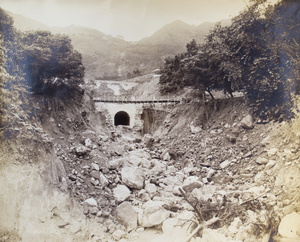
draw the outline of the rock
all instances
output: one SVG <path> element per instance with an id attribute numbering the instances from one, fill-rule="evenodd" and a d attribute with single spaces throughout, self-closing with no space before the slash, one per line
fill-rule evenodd
<path id="1" fill-rule="evenodd" d="M 100 172 L 100 180 L 99 178 L 100 184 L 104 187 L 106 187 L 109 183 L 108 179 Z"/>
<path id="2" fill-rule="evenodd" d="M 210 185 L 206 185 L 201 188 L 197 188 L 192 191 L 191 194 L 193 196 L 199 200 L 200 201 L 207 201 L 212 198 L 216 190 L 216 186 Z"/>
<path id="3" fill-rule="evenodd" d="M 203 186 L 203 184 L 199 179 L 199 177 L 195 176 L 192 176 L 188 177 L 184 180 L 182 188 L 186 193 L 188 193 L 192 192 L 195 188 L 199 188 Z"/>
<path id="4" fill-rule="evenodd" d="M 92 169 L 98 171 L 100 170 L 99 165 L 95 163 L 92 163 L 91 166 Z"/>
<path id="5" fill-rule="evenodd" d="M 220 165 L 221 168 L 224 169 L 228 167 L 231 163 L 232 162 L 228 160 L 224 160 L 226 161 L 223 161 Z"/>
<path id="6" fill-rule="evenodd" d="M 128 188 L 127 186 L 123 185 L 118 185 L 117 187 L 113 189 L 113 194 L 115 198 L 118 202 L 122 202 L 124 201 L 130 196 L 131 192 Z"/>
<path id="7" fill-rule="evenodd" d="M 84 204 L 86 204 L 93 207 L 93 206 L 96 207 L 98 206 L 96 205 L 98 205 L 96 200 L 93 198 L 88 198 L 90 199 L 86 199 L 84 202 Z"/>
<path id="8" fill-rule="evenodd" d="M 165 203 L 160 201 L 148 201 L 143 205 L 144 210 L 142 222 L 143 227 L 151 227 L 159 225 L 168 218 L 169 218 L 170 214 L 170 212 L 163 208 L 163 205 L 165 205 Z"/>
<path id="9" fill-rule="evenodd" d="M 164 173 L 167 169 L 167 165 L 163 162 L 160 160 L 159 160 L 154 159 L 150 161 L 153 163 L 154 163 L 154 167 L 150 170 L 150 173 L 156 176 L 162 174 L 160 173 Z"/>
<path id="10" fill-rule="evenodd" d="M 190 127 L 191 133 L 194 134 L 202 131 L 202 128 L 198 126 L 195 126 L 191 124 Z"/>
<path id="11" fill-rule="evenodd" d="M 166 149 L 161 153 L 160 158 L 162 160 L 164 160 L 164 157 L 170 157 L 171 159 L 170 155 L 166 155 L 169 153 L 169 149 Z M 166 159 L 166 161 L 167 161 L 167 160 Z"/>
<path id="12" fill-rule="evenodd" d="M 216 170 L 215 170 L 211 168 L 210 168 L 207 174 L 207 179 L 209 179 L 213 177 L 216 172 Z"/>
<path id="13" fill-rule="evenodd" d="M 98 186 L 100 182 L 99 181 L 99 180 L 93 178 L 92 177 L 90 182 L 95 186 Z"/>
<path id="14" fill-rule="evenodd" d="M 257 164 L 263 165 L 268 163 L 268 159 L 267 159 L 263 157 L 258 157 L 256 161 Z"/>
<path id="15" fill-rule="evenodd" d="M 157 188 L 155 184 L 151 183 L 147 183 L 145 186 L 145 188 L 146 192 L 147 192 L 152 196 L 157 192 Z"/>
<path id="16" fill-rule="evenodd" d="M 133 208 L 137 213 L 138 221 L 138 225 L 141 226 L 142 226 L 142 221 L 143 213 L 143 209 L 139 208 L 140 207 L 133 206 Z"/>
<path id="17" fill-rule="evenodd" d="M 87 155 L 90 151 L 90 149 L 85 146 L 81 145 L 75 148 L 75 152 L 77 156 L 82 156 Z"/>
<path id="18" fill-rule="evenodd" d="M 299 214 L 295 212 L 291 212 L 293 213 L 289 214 L 282 218 L 281 222 L 280 223 L 278 229 L 279 234 L 285 238 L 292 239 L 295 241 L 299 241 L 300 239 L 300 214 Z"/>
<path id="19" fill-rule="evenodd" d="M 124 158 L 117 158 L 119 159 L 114 159 L 109 161 L 108 164 L 108 169 L 114 170 L 112 169 L 117 169 L 122 168 L 120 167 L 124 164 L 125 160 Z"/>
<path id="20" fill-rule="evenodd" d="M 274 165 L 275 167 L 276 161 L 274 160 L 270 160 L 266 165 L 265 169 L 268 170 L 272 168 Z"/>
<path id="21" fill-rule="evenodd" d="M 228 133 L 230 134 L 227 134 L 226 138 L 232 143 L 236 143 L 237 137 L 238 136 L 232 133 Z"/>
<path id="22" fill-rule="evenodd" d="M 170 161 L 171 159 L 171 157 L 168 151 L 167 153 L 165 153 L 162 157 L 161 156 L 162 160 L 166 161 Z"/>
<path id="23" fill-rule="evenodd" d="M 90 174 L 90 176 L 96 179 L 100 180 L 100 172 L 95 170 L 93 170 Z"/>
<path id="24" fill-rule="evenodd" d="M 74 175 L 71 174 L 68 176 L 71 181 L 76 181 L 77 179 L 78 178 Z"/>
<path id="25" fill-rule="evenodd" d="M 126 232 L 119 229 L 115 231 L 114 231 L 112 235 L 112 236 L 116 241 L 120 241 L 121 239 L 126 237 L 127 233 Z"/>
<path id="26" fill-rule="evenodd" d="M 121 156 L 125 153 L 124 145 L 120 144 L 116 142 L 112 142 L 114 143 L 110 144 L 107 150 L 108 153 L 114 156 L 114 155 Z"/>
<path id="27" fill-rule="evenodd" d="M 271 148 L 271 149 L 267 151 L 268 156 L 271 157 L 276 155 L 278 151 L 278 149 L 276 148 Z"/>
<path id="28" fill-rule="evenodd" d="M 151 200 L 150 194 L 149 194 L 143 189 L 139 191 L 138 194 L 138 198 L 143 202 L 147 202 L 147 201 Z"/>
<path id="29" fill-rule="evenodd" d="M 262 194 L 265 190 L 264 186 L 258 186 L 260 187 L 255 186 L 257 187 L 252 187 L 247 190 L 248 192 L 253 193 L 256 195 L 258 195 Z"/>
<path id="30" fill-rule="evenodd" d="M 141 160 L 139 156 L 138 158 L 138 156 L 134 154 L 130 154 L 128 160 L 129 164 L 134 165 L 132 166 L 137 167 L 141 164 Z"/>
<path id="31" fill-rule="evenodd" d="M 242 128 L 246 129 L 250 129 L 254 128 L 254 121 L 252 116 L 250 115 L 248 115 L 241 120 L 241 124 Z"/>
<path id="32" fill-rule="evenodd" d="M 92 139 L 86 138 L 88 139 L 85 139 L 84 143 L 86 147 L 90 148 L 90 150 L 93 146 L 93 144 L 91 140 Z"/>
<path id="33" fill-rule="evenodd" d="M 124 183 L 126 185 L 131 188 L 140 189 L 142 189 L 144 186 L 145 178 L 145 174 L 141 171 L 132 166 L 125 166 L 127 167 L 123 167 L 121 171 L 122 180 Z"/>
<path id="34" fill-rule="evenodd" d="M 137 227 L 137 213 L 134 209 L 130 204 L 129 202 L 124 202 L 118 206 L 115 211 L 117 219 L 124 225 L 127 231 L 135 230 Z"/>
<path id="35" fill-rule="evenodd" d="M 97 207 L 92 207 L 89 209 L 89 213 L 93 215 L 97 215 L 97 214 L 99 211 Z"/>
<path id="36" fill-rule="evenodd" d="M 153 137 L 151 137 L 153 136 L 149 134 L 145 134 L 143 138 L 143 141 L 147 148 L 148 146 L 148 148 L 151 147 L 154 141 Z"/>

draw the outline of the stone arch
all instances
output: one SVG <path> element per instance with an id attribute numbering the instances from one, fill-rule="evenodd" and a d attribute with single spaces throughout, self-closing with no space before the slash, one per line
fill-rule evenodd
<path id="1" fill-rule="evenodd" d="M 121 125 L 125 125 L 129 126 L 130 124 L 130 117 L 128 113 L 124 111 L 120 111 L 116 113 L 114 117 L 114 125 L 116 126 Z"/>

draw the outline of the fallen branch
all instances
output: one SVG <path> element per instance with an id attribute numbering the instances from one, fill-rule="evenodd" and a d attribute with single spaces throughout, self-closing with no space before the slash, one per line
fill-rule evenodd
<path id="1" fill-rule="evenodd" d="M 203 224 L 198 224 L 198 226 L 196 228 L 190 235 L 187 239 L 186 242 L 189 242 L 194 235 L 200 230 L 205 228 L 211 225 L 212 225 L 220 220 L 221 219 L 217 217 L 213 217 L 213 218 L 207 221 L 202 223 Z"/>
<path id="2" fill-rule="evenodd" d="M 183 196 L 185 201 L 186 201 L 192 206 L 196 213 L 198 217 L 199 222 L 205 221 L 204 220 L 202 216 L 202 214 L 200 210 L 197 206 L 197 205 L 192 203 L 188 198 L 186 192 L 180 187 L 179 186 L 179 190 L 182 195 Z"/>

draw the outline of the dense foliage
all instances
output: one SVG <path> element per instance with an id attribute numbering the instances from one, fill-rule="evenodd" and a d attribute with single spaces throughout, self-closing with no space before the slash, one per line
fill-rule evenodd
<path id="1" fill-rule="evenodd" d="M 22 33 L 17 31 L 13 26 L 13 20 L 5 11 L 0 8 L 0 48 L 1 46 L 0 58 L 0 137 L 4 138 L 12 137 L 16 138 L 24 136 L 27 130 L 35 130 L 34 123 L 29 121 L 32 114 L 32 108 L 33 104 L 31 100 L 32 95 L 50 98 L 65 98 L 81 92 L 79 85 L 83 81 L 84 71 L 81 60 L 81 55 L 73 49 L 70 39 L 65 36 L 57 35 L 53 35 L 48 32 L 36 32 Z"/>
<path id="2" fill-rule="evenodd" d="M 233 91 L 238 90 L 244 92 L 253 108 L 254 113 L 263 118 L 291 118 L 292 101 L 295 94 L 299 94 L 299 81 L 300 76 L 299 71 L 300 35 L 299 20 L 300 2 L 293 0 L 283 0 L 274 6 L 265 5 L 265 0 L 255 1 L 242 13 L 233 19 L 231 25 L 226 27 L 216 25 L 207 37 L 204 45 L 197 45 L 194 39 L 187 46 L 186 52 L 173 58 L 166 59 L 160 83 L 162 92 L 173 92 L 187 86 L 193 87 L 201 90 L 204 96 L 206 90 L 212 97 L 211 90 L 220 89 L 232 96 Z"/>

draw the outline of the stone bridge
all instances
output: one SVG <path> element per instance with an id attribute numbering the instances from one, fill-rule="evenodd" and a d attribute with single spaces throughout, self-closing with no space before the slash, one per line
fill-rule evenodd
<path id="1" fill-rule="evenodd" d="M 174 107 L 174 105 L 180 104 L 181 100 L 144 100 L 132 100 L 116 99 L 110 100 L 98 99 L 94 99 L 97 111 L 104 113 L 106 113 L 106 116 L 110 123 L 115 126 L 122 125 L 128 126 L 132 128 L 136 127 L 143 130 L 145 133 L 149 133 L 151 128 L 151 124 L 154 121 L 156 112 L 165 112 L 169 109 Z"/>

